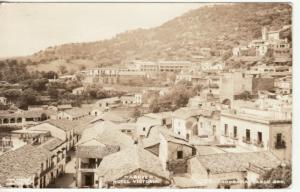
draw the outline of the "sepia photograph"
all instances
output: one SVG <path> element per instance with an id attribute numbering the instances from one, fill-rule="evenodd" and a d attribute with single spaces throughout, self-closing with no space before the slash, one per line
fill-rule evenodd
<path id="1" fill-rule="evenodd" d="M 293 37 L 293 3 L 288 2 L 106 2 L 0 2 L 0 190 L 21 188 L 72 189 L 276 189 L 288 189 L 295 183 L 292 177 L 293 159 Z"/>

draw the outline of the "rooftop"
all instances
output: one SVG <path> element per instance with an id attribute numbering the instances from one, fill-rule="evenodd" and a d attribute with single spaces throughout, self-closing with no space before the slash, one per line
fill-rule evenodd
<path id="1" fill-rule="evenodd" d="M 126 149 L 108 156 L 104 157 L 97 171 L 98 175 L 104 177 L 104 181 L 107 182 L 113 181 L 121 178 L 129 174 L 138 169 L 139 169 L 167 180 L 169 179 L 169 175 L 164 171 L 158 157 L 154 155 L 148 151 L 137 145 L 133 145 L 132 147 Z"/>
<path id="2" fill-rule="evenodd" d="M 78 117 L 86 115 L 88 115 L 92 108 L 90 107 L 82 107 L 80 108 L 76 107 L 78 108 L 73 108 L 65 110 L 64 112 L 72 116 L 73 117 Z"/>
<path id="3" fill-rule="evenodd" d="M 172 117 L 172 113 L 171 111 L 169 112 L 164 112 L 156 113 L 152 113 L 144 114 L 144 116 L 149 117 L 155 119 L 172 118 L 170 117 Z"/>
<path id="4" fill-rule="evenodd" d="M 51 157 L 51 152 L 44 148 L 43 147 L 35 146 L 29 144 L 24 146 L 23 146 L 15 150 L 10 151 L 1 155 L 0 158 L 0 183 L 4 185 L 7 181 L 9 179 L 23 179 L 27 178 L 32 177 L 39 173 L 41 168 L 41 163 L 42 163 L 47 160 L 46 159 Z"/>
<path id="5" fill-rule="evenodd" d="M 292 122 L 292 120 L 288 119 L 277 119 L 271 115 L 267 115 L 259 113 L 260 112 L 254 113 L 247 113 L 244 111 L 230 110 L 232 111 L 223 111 L 221 112 L 221 116 L 235 118 L 248 121 L 252 121 L 264 124 L 291 124 Z M 269 111 L 265 111 L 263 112 L 267 112 Z M 250 107 L 249 110 L 251 110 Z M 253 110 L 255 110 L 254 108 Z"/>
<path id="6" fill-rule="evenodd" d="M 65 143 L 64 141 L 58 138 L 50 138 L 50 139 L 41 145 L 41 147 L 42 147 L 50 151 L 52 151 L 59 147 L 60 146 Z"/>
<path id="7" fill-rule="evenodd" d="M 48 120 L 44 123 L 48 123 L 52 125 L 65 131 L 69 131 L 75 128 L 77 124 L 75 124 L 77 123 L 66 119 L 57 119 L 55 120 L 51 119 L 49 120 Z"/>
<path id="8" fill-rule="evenodd" d="M 223 153 L 207 155 L 199 155 L 194 158 L 198 159 L 202 166 L 212 174 L 219 174 L 224 173 L 237 172 L 246 171 L 249 166 L 249 162 L 250 163 L 262 168 L 273 168 L 279 165 L 280 163 L 279 159 L 278 159 L 273 155 L 269 152 L 251 152 L 247 153 Z"/>
<path id="9" fill-rule="evenodd" d="M 83 131 L 81 139 L 78 141 L 77 146 L 79 146 L 90 140 L 95 140 L 105 145 L 117 145 L 121 147 L 122 148 L 124 148 L 133 144 L 133 141 L 130 136 L 129 136 L 125 134 L 120 131 L 119 130 L 117 125 L 109 121 L 102 121 L 104 122 L 99 122 L 94 124 L 92 127 L 88 128 Z"/>

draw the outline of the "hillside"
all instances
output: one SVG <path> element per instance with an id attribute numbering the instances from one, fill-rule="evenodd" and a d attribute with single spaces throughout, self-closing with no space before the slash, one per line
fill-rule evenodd
<path id="1" fill-rule="evenodd" d="M 77 70 L 87 67 L 118 65 L 127 60 L 134 59 L 149 59 L 154 60 L 158 59 L 169 60 L 189 60 L 199 54 L 201 48 L 212 48 L 213 54 L 217 56 L 229 50 L 234 46 L 238 44 L 248 42 L 255 38 L 260 38 L 262 26 L 268 26 L 275 29 L 287 24 L 291 24 L 291 19 L 292 9 L 289 4 L 271 3 L 239 3 L 235 4 L 222 4 L 211 6 L 202 7 L 198 9 L 190 11 L 183 15 L 167 22 L 162 25 L 155 28 L 147 29 L 140 29 L 124 32 L 109 40 L 86 43 L 66 44 L 48 48 L 32 55 L 33 56 L 18 58 L 18 62 L 24 64 L 28 65 L 30 70 L 57 70 L 59 65 L 64 65 L 69 69 Z"/>

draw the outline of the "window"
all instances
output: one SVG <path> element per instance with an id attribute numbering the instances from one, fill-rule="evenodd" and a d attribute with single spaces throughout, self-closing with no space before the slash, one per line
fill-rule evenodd
<path id="1" fill-rule="evenodd" d="M 187 141 L 188 139 L 189 141 L 190 136 L 188 133 L 186 136 Z"/>
<path id="2" fill-rule="evenodd" d="M 213 125 L 213 135 L 217 134 L 216 133 L 216 125 Z"/>
<path id="3" fill-rule="evenodd" d="M 146 131 L 146 129 L 147 128 L 143 127 L 143 131 Z"/>
<path id="4" fill-rule="evenodd" d="M 276 139 L 275 148 L 278 149 L 282 149 L 286 148 L 286 144 L 284 140 L 283 141 L 283 137 L 281 133 L 279 133 L 276 135 Z"/>
<path id="5" fill-rule="evenodd" d="M 224 135 L 227 136 L 228 132 L 228 124 L 225 124 L 224 127 Z"/>
<path id="6" fill-rule="evenodd" d="M 262 132 L 258 132 L 257 135 L 257 142 L 260 143 L 262 142 Z"/>
<path id="7" fill-rule="evenodd" d="M 246 141 L 250 141 L 251 137 L 250 136 L 250 130 L 248 129 L 246 129 Z"/>
<path id="8" fill-rule="evenodd" d="M 282 134 L 280 133 L 279 132 L 276 136 L 276 143 L 282 143 Z"/>
<path id="9" fill-rule="evenodd" d="M 183 151 L 177 151 L 177 159 L 183 159 Z"/>
<path id="10" fill-rule="evenodd" d="M 234 131 L 233 129 L 234 137 L 235 138 L 237 138 L 237 126 L 234 126 Z"/>

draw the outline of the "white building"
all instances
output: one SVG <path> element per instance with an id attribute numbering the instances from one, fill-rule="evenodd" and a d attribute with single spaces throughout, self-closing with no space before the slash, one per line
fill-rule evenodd
<path id="1" fill-rule="evenodd" d="M 241 110 L 222 111 L 221 115 L 220 124 L 221 133 L 220 142 L 224 144 L 233 144 L 238 145 L 253 151 L 272 151 L 278 158 L 283 159 L 290 160 L 291 156 L 291 120 L 283 119 L 278 119 L 278 117 L 271 116 L 274 115 L 268 111 L 249 109 L 239 109 Z"/>
<path id="2" fill-rule="evenodd" d="M 84 87 L 79 87 L 77 88 L 76 88 L 72 90 L 72 94 L 77 95 L 82 95 L 84 93 L 85 89 Z"/>
<path id="3" fill-rule="evenodd" d="M 0 104 L 7 105 L 8 103 L 7 98 L 5 97 L 0 97 Z"/>

